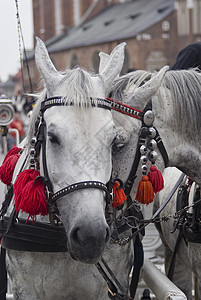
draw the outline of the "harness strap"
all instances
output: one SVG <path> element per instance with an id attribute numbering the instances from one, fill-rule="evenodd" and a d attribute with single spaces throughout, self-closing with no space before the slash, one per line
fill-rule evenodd
<path id="1" fill-rule="evenodd" d="M 179 234 L 176 241 L 173 253 L 171 259 L 171 261 L 167 275 L 167 276 L 172 282 L 173 277 L 175 264 L 176 258 L 176 254 L 178 249 L 183 236 L 182 232 L 180 231 L 179 230 Z"/>
<path id="2" fill-rule="evenodd" d="M 156 131 L 156 135 L 155 139 L 157 143 L 158 148 L 162 156 L 165 166 L 166 167 L 168 167 L 168 164 L 169 160 L 168 155 L 163 143 L 158 131 L 155 127 L 154 128 Z"/>
<path id="3" fill-rule="evenodd" d="M 107 97 L 106 99 L 111 103 L 111 109 L 115 110 L 123 114 L 125 114 L 131 117 L 138 118 L 136 119 L 141 119 L 142 113 L 142 111 L 132 107 L 120 102 Z"/>
<path id="4" fill-rule="evenodd" d="M 1 269 L 0 276 L 0 299 L 2 300 L 6 300 L 7 284 L 7 272 L 5 260 L 6 254 L 6 249 L 5 249 L 2 247 L 0 247 L 0 271 Z"/>
<path id="5" fill-rule="evenodd" d="M 140 271 L 143 265 L 144 261 L 144 254 L 142 242 L 140 241 L 139 234 L 136 237 L 134 244 L 134 263 L 133 268 L 132 277 L 130 285 L 130 294 L 133 299 L 134 299 L 138 284 L 140 273 Z"/>
<path id="6" fill-rule="evenodd" d="M 139 136 L 138 141 L 135 157 L 126 183 L 124 188 L 126 196 L 129 196 L 135 179 L 136 178 L 136 174 L 138 167 L 141 155 L 140 150 L 140 146 L 144 144 L 147 134 L 147 130 L 145 130 L 146 128 L 142 126 Z"/>
<path id="7" fill-rule="evenodd" d="M 67 252 L 67 240 L 64 228 L 63 226 L 53 226 L 53 225 L 36 221 L 33 226 L 32 221 L 27 221 L 24 219 L 18 219 L 18 222 L 13 223 L 9 226 L 10 217 L 5 217 L 0 223 L 0 233 L 3 237 L 2 242 L 2 246 L 5 248 L 21 251 L 42 252 Z"/>
<path id="8" fill-rule="evenodd" d="M 44 119 L 41 125 L 40 132 L 41 130 L 42 140 L 42 155 L 43 167 L 45 182 L 46 187 L 48 188 L 48 192 L 51 193 L 53 193 L 52 185 L 50 180 L 47 168 L 46 150 L 46 135 L 45 137 L 46 131 L 46 123 Z"/>
<path id="9" fill-rule="evenodd" d="M 134 181 L 136 177 L 136 174 L 138 167 L 141 155 L 140 151 L 139 142 L 138 140 L 138 144 L 134 160 L 126 183 L 124 189 L 126 196 L 127 198 L 130 194 L 131 190 L 133 186 Z"/>
<path id="10" fill-rule="evenodd" d="M 5 196 L 5 200 L 3 201 L 2 206 L 0 212 L 0 219 L 5 215 L 10 204 L 13 196 L 13 185 L 11 184 L 8 188 L 8 190 Z"/>
<path id="11" fill-rule="evenodd" d="M 102 275 L 104 280 L 106 281 L 108 289 L 108 297 L 113 300 L 134 300 L 130 296 L 126 294 L 124 289 L 119 282 L 103 258 L 101 260 L 109 274 L 115 282 L 120 289 L 122 293 L 122 294 L 119 293 L 117 287 L 109 277 L 101 265 L 100 262 L 96 263 L 96 267 L 100 274 Z"/>

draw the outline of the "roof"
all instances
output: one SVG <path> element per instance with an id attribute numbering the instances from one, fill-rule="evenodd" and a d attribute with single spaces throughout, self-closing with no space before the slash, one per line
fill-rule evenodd
<path id="1" fill-rule="evenodd" d="M 72 28 L 67 34 L 55 39 L 53 38 L 49 44 L 48 40 L 46 44 L 50 53 L 69 49 L 114 41 L 130 38 L 136 36 L 162 20 L 174 11 L 174 0 L 135 0 L 135 1 L 116 4 L 108 8 L 101 12 L 89 21 L 79 26 Z"/>

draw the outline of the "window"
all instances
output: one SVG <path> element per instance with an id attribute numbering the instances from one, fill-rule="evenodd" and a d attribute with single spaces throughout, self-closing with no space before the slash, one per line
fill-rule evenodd
<path id="1" fill-rule="evenodd" d="M 162 30 L 166 32 L 170 30 L 170 23 L 167 21 L 163 21 L 162 24 Z"/>

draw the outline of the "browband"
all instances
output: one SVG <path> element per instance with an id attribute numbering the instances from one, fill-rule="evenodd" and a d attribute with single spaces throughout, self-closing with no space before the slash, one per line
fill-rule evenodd
<path id="1" fill-rule="evenodd" d="M 90 100 L 91 104 L 84 104 L 84 106 L 88 106 L 97 107 L 103 108 L 111 110 L 112 109 L 127 115 L 134 118 L 141 119 L 142 115 L 142 111 L 117 101 L 110 98 L 104 98 L 106 99 L 100 98 L 92 98 L 91 96 Z M 53 106 L 73 106 L 74 102 L 70 99 L 66 97 L 56 96 L 57 97 L 52 97 L 44 100 L 41 104 L 41 111 L 43 112 L 47 109 Z"/>
<path id="2" fill-rule="evenodd" d="M 74 104 L 74 102 L 70 99 L 66 97 L 56 96 L 58 97 L 53 97 L 46 99 L 42 102 L 41 103 L 41 111 L 43 112 L 47 109 L 53 106 L 73 106 Z M 82 105 L 88 107 L 88 106 L 97 107 L 103 108 L 111 110 L 111 103 L 109 100 L 100 98 L 92 98 L 91 96 L 90 101 L 92 103 L 86 103 Z M 80 105 L 81 107 L 81 104 Z"/>

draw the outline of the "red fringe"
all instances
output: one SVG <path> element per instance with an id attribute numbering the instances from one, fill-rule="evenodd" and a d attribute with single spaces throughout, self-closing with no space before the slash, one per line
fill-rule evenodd
<path id="1" fill-rule="evenodd" d="M 40 178 L 36 180 L 37 177 L 40 176 L 40 172 L 33 169 L 29 169 L 23 171 L 19 174 L 15 183 L 14 184 L 14 193 L 15 195 L 14 200 L 16 211 L 21 211 L 29 214 L 29 218 L 30 217 L 35 221 L 37 215 L 41 214 L 43 216 L 48 214 L 48 207 L 47 200 L 45 194 L 45 187 L 41 179 Z"/>
<path id="2" fill-rule="evenodd" d="M 141 203 L 144 204 L 148 205 L 149 204 L 152 202 L 153 202 L 154 196 L 153 186 L 149 180 L 148 176 L 144 175 L 139 183 L 136 195 L 136 200 Z"/>
<path id="3" fill-rule="evenodd" d="M 18 174 L 17 178 L 14 184 L 14 195 L 15 195 L 14 199 L 16 211 L 18 211 L 20 210 L 19 206 L 20 206 L 21 199 L 21 195 L 24 188 L 28 182 L 33 181 L 34 181 L 36 177 L 40 175 L 40 172 L 35 170 L 36 169 L 27 169 Z"/>
<path id="4" fill-rule="evenodd" d="M 17 162 L 20 156 L 18 153 L 22 150 L 20 149 L 22 148 L 14 147 L 10 149 L 10 150 L 5 157 L 1 167 L 0 168 L 0 180 L 5 184 L 10 185 L 12 181 L 13 173 Z"/>
<path id="5" fill-rule="evenodd" d="M 113 190 L 114 196 L 112 204 L 112 207 L 116 207 L 121 205 L 125 203 L 124 202 L 128 199 L 127 198 L 125 194 L 123 189 L 118 187 L 120 187 L 119 181 L 118 183 L 116 180 L 113 186 Z"/>
<path id="6" fill-rule="evenodd" d="M 3 164 L 7 159 L 7 158 L 11 156 L 11 155 L 18 154 L 22 149 L 23 148 L 13 147 L 8 151 L 8 152 L 4 159 Z"/>
<path id="7" fill-rule="evenodd" d="M 149 180 L 151 181 L 154 191 L 155 194 L 164 188 L 164 181 L 161 173 L 160 170 L 157 169 L 156 166 L 151 166 L 150 168 L 150 172 L 148 174 Z"/>

